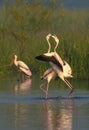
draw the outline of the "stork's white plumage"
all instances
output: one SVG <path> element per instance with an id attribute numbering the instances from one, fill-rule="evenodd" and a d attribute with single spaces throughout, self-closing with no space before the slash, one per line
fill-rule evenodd
<path id="1" fill-rule="evenodd" d="M 17 55 L 14 55 L 13 61 L 16 67 L 17 66 L 25 75 L 29 76 L 33 75 L 32 74 L 31 70 L 29 68 L 23 61 L 17 60 Z"/>

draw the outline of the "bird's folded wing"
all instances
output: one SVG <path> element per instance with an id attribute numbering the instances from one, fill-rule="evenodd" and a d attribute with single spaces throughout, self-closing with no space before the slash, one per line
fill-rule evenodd
<path id="1" fill-rule="evenodd" d="M 29 67 L 22 61 L 18 61 L 18 67 L 20 67 L 24 69 L 29 70 Z"/>
<path id="2" fill-rule="evenodd" d="M 40 56 L 36 56 L 36 59 L 48 62 L 51 62 L 58 66 L 63 72 L 63 68 L 61 64 L 52 54 L 52 56 L 42 55 L 38 55 Z"/>

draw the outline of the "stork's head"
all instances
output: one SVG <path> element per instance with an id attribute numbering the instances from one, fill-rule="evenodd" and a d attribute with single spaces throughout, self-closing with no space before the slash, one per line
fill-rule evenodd
<path id="1" fill-rule="evenodd" d="M 17 59 L 17 55 L 14 55 L 13 59 L 15 59 L 13 60 Z"/>
<path id="2" fill-rule="evenodd" d="M 10 64 L 11 65 L 13 65 L 15 60 L 17 60 L 17 55 L 14 55 Z"/>

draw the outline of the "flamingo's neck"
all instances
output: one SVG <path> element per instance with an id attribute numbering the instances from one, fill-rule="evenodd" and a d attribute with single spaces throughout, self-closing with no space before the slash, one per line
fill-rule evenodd
<path id="1" fill-rule="evenodd" d="M 51 45 L 49 41 L 49 40 L 47 40 L 49 48 L 48 47 L 48 52 L 49 54 L 51 49 Z"/>
<path id="2" fill-rule="evenodd" d="M 54 51 L 55 53 L 58 46 L 58 43 L 56 43 L 56 45 L 54 49 Z"/>

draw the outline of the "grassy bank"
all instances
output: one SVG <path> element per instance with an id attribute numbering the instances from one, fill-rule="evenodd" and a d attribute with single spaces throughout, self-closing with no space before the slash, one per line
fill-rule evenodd
<path id="1" fill-rule="evenodd" d="M 47 50 L 48 46 L 45 37 L 49 32 L 57 35 L 60 41 L 60 42 L 59 46 L 57 50 L 61 57 L 70 63 L 71 66 L 73 70 L 74 77 L 77 78 L 82 78 L 89 79 L 89 59 L 88 61 L 89 53 L 89 10 L 73 10 L 63 9 L 62 2 L 59 6 L 59 8 L 56 8 L 56 6 L 47 7 L 43 7 L 43 6 L 37 3 L 36 4 L 30 3 L 21 5 L 17 0 L 14 4 L 5 3 L 5 5 L 0 11 L 0 75 L 14 71 L 14 67 L 10 67 L 9 65 L 14 54 L 17 54 L 19 59 L 23 60 L 25 62 L 30 66 L 33 71 L 39 72 L 42 74 L 45 69 L 49 66 L 47 63 L 40 62 L 35 59 L 35 55 L 36 56 L 43 53 Z M 53 46 L 54 46 L 55 42 L 51 39 L 52 45 Z"/>

